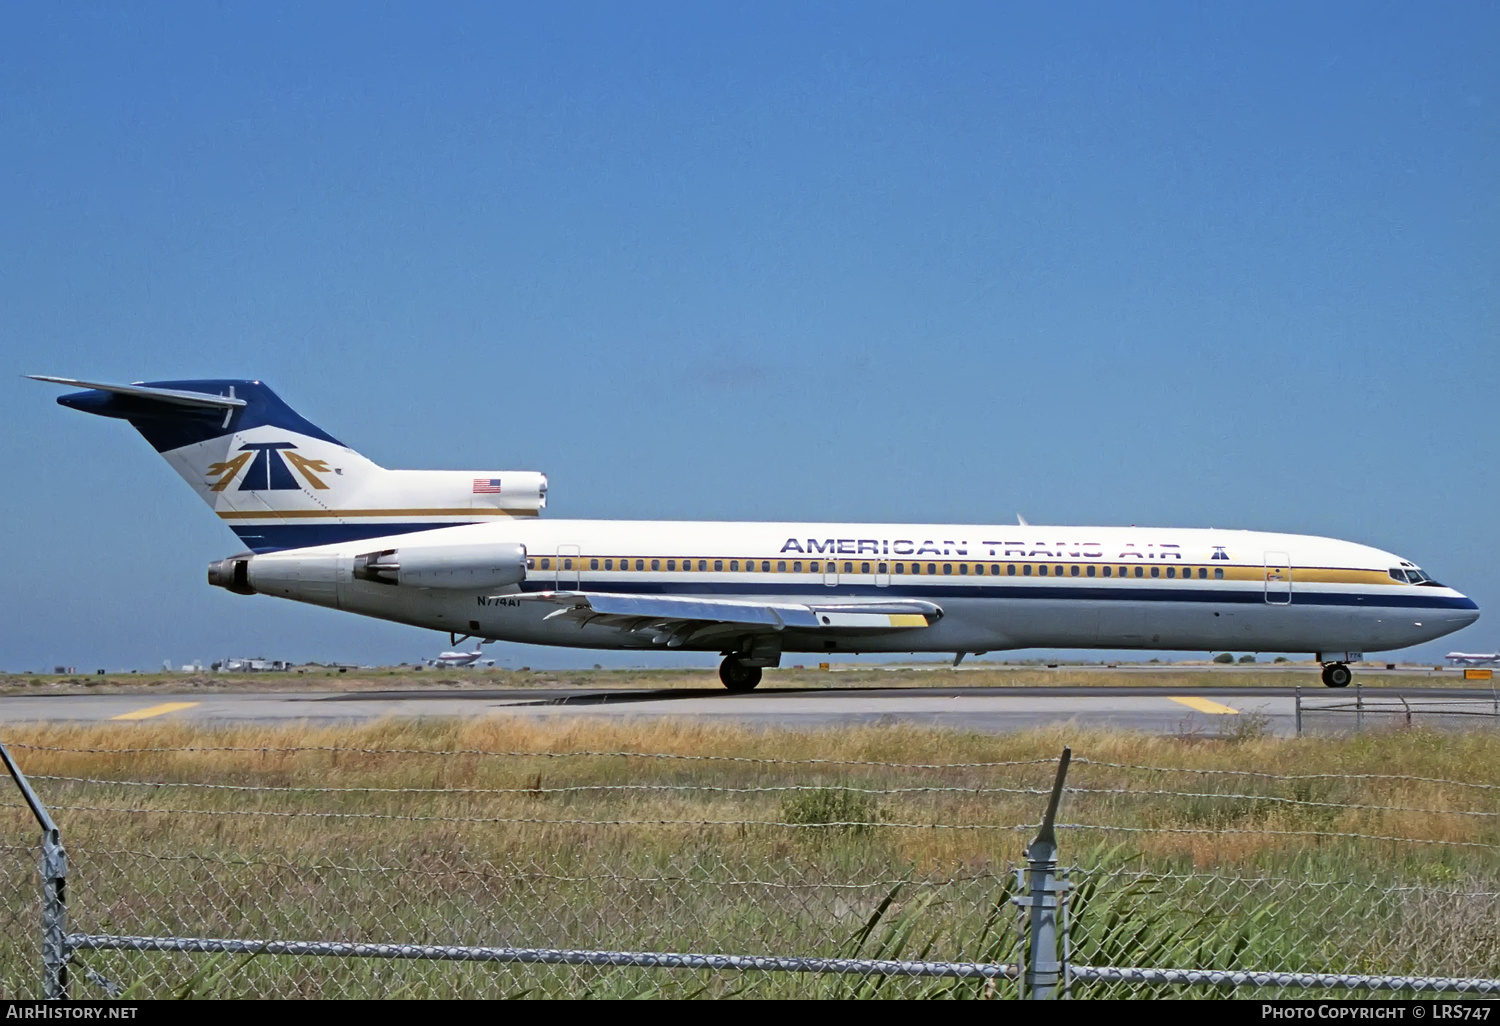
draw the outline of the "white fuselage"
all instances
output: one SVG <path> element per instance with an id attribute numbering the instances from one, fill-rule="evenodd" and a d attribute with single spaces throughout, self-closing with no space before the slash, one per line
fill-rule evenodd
<path id="1" fill-rule="evenodd" d="M 525 519 L 463 526 L 255 555 L 248 568 L 254 591 L 417 626 L 492 639 L 568 647 L 649 649 L 660 642 L 649 634 L 547 615 L 555 608 L 525 598 L 543 592 L 583 592 L 822 604 L 920 598 L 941 607 L 941 617 L 924 629 L 838 638 L 789 628 L 780 637 L 787 652 L 979 652 L 1027 647 L 1310 652 L 1331 660 L 1414 645 L 1446 635 L 1478 619 L 1477 605 L 1450 587 L 1395 578 L 1390 571 L 1414 565 L 1380 549 L 1322 537 L 1227 530 L 1024 526 L 600 521 Z M 526 580 L 497 588 L 398 587 L 359 579 L 352 574 L 355 557 L 375 550 L 505 543 L 525 546 Z M 722 651 L 722 638 L 683 648 Z"/>

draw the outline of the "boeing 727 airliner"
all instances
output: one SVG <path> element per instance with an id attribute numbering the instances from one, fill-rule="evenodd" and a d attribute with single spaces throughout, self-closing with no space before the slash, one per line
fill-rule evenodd
<path id="1" fill-rule="evenodd" d="M 1364 652 L 1402 648 L 1448 635 L 1478 619 L 1477 604 L 1401 557 L 1369 546 L 1320 537 L 1228 530 L 980 525 L 679 522 L 542 520 L 548 480 L 540 473 L 487 470 L 456 472 L 384 470 L 295 413 L 262 382 L 246 380 L 187 380 L 116 385 L 46 377 L 37 379 L 86 388 L 57 398 L 62 406 L 131 422 L 249 549 L 209 565 L 208 582 L 238 594 L 275 596 L 474 638 L 599 649 L 711 651 L 723 655 L 720 678 L 731 691 L 751 691 L 785 653 L 976 653 L 1029 647 L 1309 652 L 1323 665 L 1323 683 L 1342 688 Z"/>

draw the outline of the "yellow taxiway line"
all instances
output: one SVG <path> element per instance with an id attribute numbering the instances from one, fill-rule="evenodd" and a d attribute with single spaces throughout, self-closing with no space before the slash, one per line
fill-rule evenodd
<path id="1" fill-rule="evenodd" d="M 201 703 L 195 702 L 167 702 L 112 717 L 111 720 L 142 720 L 194 707 Z"/>
<path id="2" fill-rule="evenodd" d="M 1203 713 L 1212 714 L 1239 714 L 1239 710 L 1201 697 L 1178 697 L 1172 696 L 1171 700 Z"/>

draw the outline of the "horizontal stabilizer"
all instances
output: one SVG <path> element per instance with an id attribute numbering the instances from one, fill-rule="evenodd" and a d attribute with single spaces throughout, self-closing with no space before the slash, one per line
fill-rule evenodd
<path id="1" fill-rule="evenodd" d="M 59 377 L 36 375 L 26 375 L 29 379 L 77 387 L 179 406 L 202 408 L 233 409 L 247 406 L 246 400 L 229 395 L 224 395 L 147 386 L 140 383 L 126 385 L 94 382 Z"/>

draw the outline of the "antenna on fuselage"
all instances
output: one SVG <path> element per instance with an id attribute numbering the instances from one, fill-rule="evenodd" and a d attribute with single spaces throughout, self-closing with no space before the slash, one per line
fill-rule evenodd
<path id="1" fill-rule="evenodd" d="M 1018 525 L 1021 526 L 1030 526 L 1026 519 L 1018 511 L 1017 515 Z"/>

